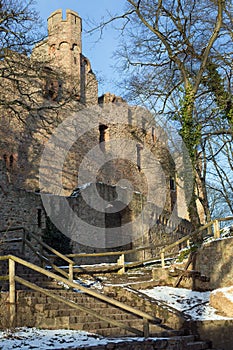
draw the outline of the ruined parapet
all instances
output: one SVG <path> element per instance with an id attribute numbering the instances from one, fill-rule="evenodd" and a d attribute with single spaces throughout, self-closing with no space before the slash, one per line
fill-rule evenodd
<path id="1" fill-rule="evenodd" d="M 106 93 L 99 97 L 98 100 L 98 102 L 101 106 L 101 104 L 110 103 L 123 103 L 127 102 L 122 98 L 123 97 L 117 96 L 116 95 L 109 92 L 106 92 Z"/>

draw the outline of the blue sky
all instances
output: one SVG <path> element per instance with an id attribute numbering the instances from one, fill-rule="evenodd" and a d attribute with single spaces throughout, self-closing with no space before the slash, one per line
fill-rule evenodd
<path id="1" fill-rule="evenodd" d="M 114 69 L 116 62 L 114 58 L 114 52 L 119 42 L 119 33 L 109 26 L 104 32 L 102 39 L 98 41 L 99 36 L 97 33 L 94 35 L 86 34 L 85 32 L 88 28 L 88 24 L 91 21 L 99 22 L 102 17 L 106 17 L 108 11 L 114 14 L 121 12 L 124 7 L 125 0 L 37 0 L 36 8 L 45 22 L 45 28 L 47 25 L 46 20 L 52 12 L 58 9 L 63 9 L 63 13 L 64 15 L 67 8 L 71 9 L 77 12 L 83 20 L 83 54 L 89 58 L 91 62 L 93 71 L 94 71 L 99 79 L 104 81 L 99 84 L 99 95 L 105 92 L 109 91 L 116 94 L 120 94 L 115 84 L 120 77 Z"/>

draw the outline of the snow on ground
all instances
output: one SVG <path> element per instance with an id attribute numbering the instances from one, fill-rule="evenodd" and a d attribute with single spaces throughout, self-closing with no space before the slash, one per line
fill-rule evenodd
<path id="1" fill-rule="evenodd" d="M 133 341 L 137 340 L 139 342 L 144 340 L 144 338 L 134 338 L 130 337 L 126 338 L 107 338 L 86 332 L 82 331 L 66 330 L 41 330 L 34 328 L 23 328 L 19 328 L 12 332 L 0 332 L 0 350 L 7 350 L 18 349 L 22 350 L 37 349 L 43 350 L 54 349 L 70 349 L 76 347 L 82 348 L 89 346 L 96 346 L 105 345 L 109 343 L 118 343 L 128 341 Z"/>
<path id="2" fill-rule="evenodd" d="M 76 284 L 84 287 L 87 288 L 92 288 L 100 290 L 103 289 L 103 286 L 100 280 L 93 280 L 83 279 L 79 279 L 77 280 L 73 280 L 73 283 L 78 283 Z M 65 289 L 69 290 L 71 288 L 68 285 L 63 282 L 58 281 L 57 284 L 61 286 Z M 75 289 L 73 288 L 72 290 L 75 292 L 82 292 L 82 290 L 78 289 L 79 288 Z"/>
<path id="3" fill-rule="evenodd" d="M 207 244 L 213 241 L 216 241 L 229 238 L 233 237 L 233 225 L 231 226 L 225 227 L 220 230 L 220 238 L 214 238 L 214 236 L 208 236 L 204 239 L 204 243 L 202 244 Z"/>
<path id="4" fill-rule="evenodd" d="M 181 288 L 177 288 L 164 286 L 160 286 L 145 290 L 140 290 L 140 292 L 145 294 L 150 297 L 163 302 L 177 310 L 182 312 L 193 320 L 202 320 L 200 321 L 209 320 L 215 320 L 232 319 L 230 318 L 221 316 L 217 314 L 217 310 L 209 305 L 210 292 L 198 292 L 187 289 Z M 221 289 L 218 290 L 221 291 Z"/>

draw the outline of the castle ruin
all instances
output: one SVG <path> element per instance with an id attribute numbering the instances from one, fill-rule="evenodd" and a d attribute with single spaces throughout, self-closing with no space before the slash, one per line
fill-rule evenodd
<path id="1" fill-rule="evenodd" d="M 88 222 L 106 228 L 106 241 L 113 240 L 107 233 L 109 228 L 118 228 L 119 239 L 117 247 L 129 247 L 121 236 L 121 225 L 125 222 L 129 222 L 140 213 L 140 206 L 148 195 L 148 191 L 156 193 L 156 198 L 152 198 L 153 208 L 146 212 L 148 222 L 153 215 L 156 224 L 145 232 L 143 224 L 140 228 L 132 225 L 129 233 L 133 238 L 134 231 L 141 230 L 144 237 L 144 243 L 156 242 L 156 225 L 167 225 L 171 228 L 170 233 L 176 226 L 176 219 L 180 224 L 183 219 L 187 219 L 187 211 L 183 195 L 179 192 L 176 165 L 170 153 L 166 136 L 149 112 L 142 108 L 130 106 L 121 98 L 109 93 L 98 98 L 98 83 L 89 61 L 82 53 L 82 20 L 76 12 L 67 9 L 65 20 L 62 16 L 62 10 L 57 10 L 48 17 L 48 37 L 34 47 L 30 58 L 23 57 L 24 62 L 29 62 L 31 68 L 39 67 L 38 77 L 33 79 L 26 75 L 24 81 L 28 95 L 32 93 L 35 99 L 29 111 L 20 110 L 20 118 L 2 110 L 0 151 L 1 165 L 1 188 L 0 229 L 22 226 L 28 230 L 41 235 L 46 228 L 46 213 L 41 197 L 41 193 L 53 194 L 60 198 L 66 198 L 75 212 Z M 76 128 L 85 130 L 67 151 L 62 170 L 62 185 L 55 187 L 56 170 L 59 166 L 59 158 L 54 157 L 50 170 L 41 167 L 41 159 L 47 143 L 53 133 L 68 117 L 74 120 L 81 114 L 80 124 L 76 123 Z M 95 177 L 99 195 L 113 206 L 117 187 L 127 196 L 127 187 L 129 183 L 133 196 L 130 203 L 118 214 L 109 212 L 106 208 L 104 213 L 100 214 L 93 210 L 82 200 L 81 195 L 88 191 L 84 179 L 90 175 Z M 86 161 L 84 175 L 80 181 L 80 168 L 87 154 L 91 153 L 96 147 L 107 161 L 98 168 L 98 160 Z M 180 226 L 179 234 L 183 234 L 188 226 L 186 220 L 182 222 L 186 224 Z M 80 244 L 73 242 L 73 252 L 80 248 Z M 123 111 L 118 122 L 118 107 Z M 93 250 L 83 244 L 83 251 Z M 135 245 L 143 244 L 141 239 L 135 241 Z M 44 180 L 45 187 L 41 187 L 41 176 Z M 171 236 L 164 236 L 164 240 L 170 240 Z M 93 117 L 97 121 L 92 125 Z M 90 111 L 86 118 L 85 111 Z M 100 115 L 107 115 L 107 120 Z M 122 184 L 121 179 L 127 179 Z"/>

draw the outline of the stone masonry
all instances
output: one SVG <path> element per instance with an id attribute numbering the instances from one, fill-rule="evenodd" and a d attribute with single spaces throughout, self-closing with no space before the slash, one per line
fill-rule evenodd
<path id="1" fill-rule="evenodd" d="M 104 224 L 107 229 L 110 222 L 116 220 L 123 222 L 127 218 L 140 212 L 139 208 L 142 198 L 156 208 L 157 224 L 166 226 L 171 220 L 175 227 L 183 218 L 187 218 L 187 211 L 176 176 L 176 163 L 169 149 L 166 133 L 159 127 L 151 114 L 143 108 L 129 106 L 122 98 L 109 93 L 98 98 L 98 84 L 88 59 L 82 54 L 82 21 L 77 12 L 67 10 L 64 19 L 61 10 L 57 10 L 48 17 L 48 37 L 36 45 L 30 58 L 15 54 L 15 62 L 25 62 L 24 66 L 30 65 L 31 74 L 36 66 L 37 77 L 30 79 L 30 74 L 24 78 L 23 84 L 29 97 L 33 92 L 34 100 L 30 113 L 20 110 L 20 118 L 3 110 L 0 125 L 1 140 L 0 145 L 0 158 L 3 164 L 1 176 L 8 180 L 1 184 L 1 229 L 15 225 L 22 225 L 27 229 L 36 233 L 42 231 L 46 215 L 38 193 L 47 193 L 62 197 L 69 197 L 76 188 L 82 188 L 86 182 L 101 183 L 111 191 L 116 187 L 130 189 L 136 199 L 137 205 L 132 204 L 127 207 L 124 214 L 119 214 L 120 219 L 106 212 L 104 216 Z M 48 166 L 41 166 L 41 158 L 51 136 L 63 122 L 69 119 L 70 123 L 60 138 L 60 153 L 67 152 L 60 170 L 60 156 L 54 153 Z M 139 240 L 135 245 L 156 242 L 157 229 L 155 225 L 149 232 L 142 232 L 147 235 L 145 241 Z M 69 136 L 77 129 L 77 138 L 67 151 Z M 79 198 L 68 201 L 75 207 L 80 206 L 77 211 L 81 211 L 82 205 Z M 91 216 L 87 219 L 92 222 L 98 214 L 88 211 L 84 205 L 86 216 Z M 140 225 L 131 228 L 129 234 L 140 229 Z M 148 221 L 152 220 L 148 211 L 143 219 Z M 16 66 L 17 73 L 22 72 L 22 66 Z M 61 171 L 61 184 L 56 183 Z M 93 149 L 99 156 L 92 155 Z M 10 90 L 6 91 L 11 99 Z M 79 130 L 85 130 L 81 135 Z M 119 246 L 126 246 L 123 242 Z M 95 119 L 95 124 L 91 123 Z"/>

